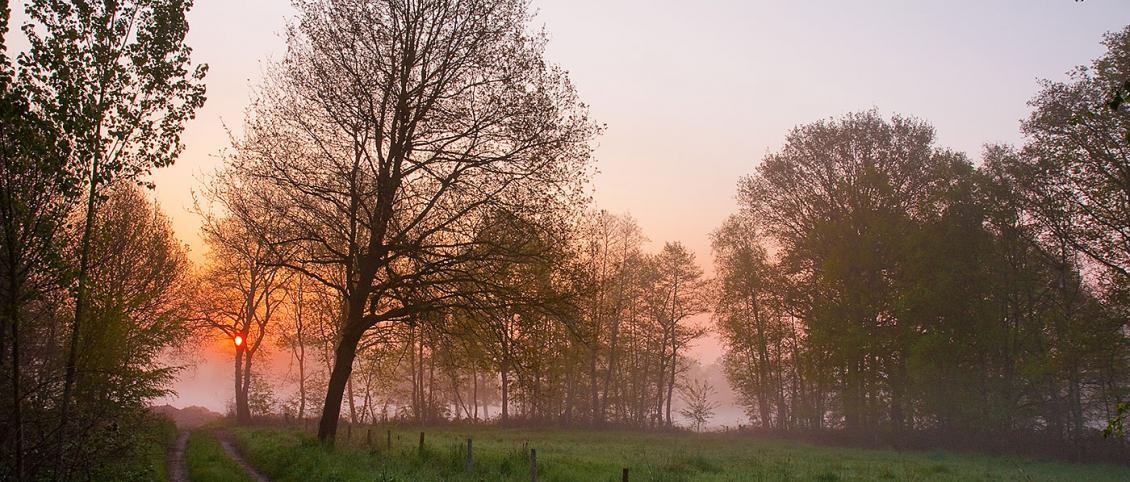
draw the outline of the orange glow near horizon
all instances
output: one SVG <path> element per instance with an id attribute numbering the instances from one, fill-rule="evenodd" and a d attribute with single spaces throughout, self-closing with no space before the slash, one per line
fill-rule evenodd
<path id="1" fill-rule="evenodd" d="M 238 348 L 242 346 L 244 341 L 242 335 L 238 334 L 237 333 L 234 337 L 233 342 L 234 340 L 234 345 Z"/>

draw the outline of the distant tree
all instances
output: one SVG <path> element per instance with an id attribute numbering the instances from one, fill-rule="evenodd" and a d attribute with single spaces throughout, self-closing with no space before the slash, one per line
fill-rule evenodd
<path id="1" fill-rule="evenodd" d="M 317 323 L 324 322 L 325 312 L 320 312 L 317 300 L 321 286 L 305 276 L 292 276 L 285 288 L 286 297 L 283 307 L 287 310 L 285 322 L 278 339 L 280 345 L 290 351 L 293 359 L 297 366 L 297 382 L 298 386 L 296 415 L 297 419 L 304 419 L 307 413 L 306 404 L 310 397 L 311 358 L 308 352 L 314 351 L 316 345 L 313 333 Z"/>
<path id="2" fill-rule="evenodd" d="M 703 425 L 713 418 L 718 405 L 712 398 L 715 394 L 714 388 L 705 380 L 696 380 L 679 385 L 679 392 L 686 406 L 679 413 L 690 420 L 695 431 L 700 431 Z"/>
<path id="3" fill-rule="evenodd" d="M 254 210 L 255 204 L 246 202 L 248 185 L 224 185 L 216 183 L 208 191 L 209 199 L 219 203 L 220 213 L 203 211 L 203 238 L 208 248 L 207 265 L 202 273 L 198 304 L 199 318 L 209 327 L 220 332 L 227 340 L 232 340 L 234 353 L 235 415 L 239 423 L 249 423 L 252 416 L 250 398 L 255 378 L 252 368 L 254 356 L 263 348 L 284 305 L 292 273 L 282 267 L 286 255 L 269 244 L 266 233 L 277 221 L 269 211 Z"/>
<path id="4" fill-rule="evenodd" d="M 727 352 L 724 361 L 728 378 L 745 402 L 751 419 L 756 419 L 764 429 L 786 428 L 789 420 L 785 396 L 785 385 L 791 364 L 789 342 L 794 333 L 789 319 L 784 312 L 783 282 L 776 266 L 771 263 L 754 221 L 749 216 L 733 215 L 712 234 L 716 277 L 714 285 L 715 293 L 712 313 Z"/>
<path id="5" fill-rule="evenodd" d="M 204 65 L 190 69 L 190 49 L 183 43 L 188 27 L 185 15 L 192 4 L 190 0 L 130 0 L 119 2 L 72 2 L 53 0 L 31 0 L 24 6 L 30 21 L 23 29 L 31 45 L 19 58 L 20 77 L 27 89 L 30 102 L 54 128 L 68 148 L 64 183 L 85 186 L 86 205 L 78 240 L 74 310 L 65 365 L 64 384 L 60 401 L 60 428 L 56 431 L 60 441 L 67 440 L 70 429 L 68 415 L 77 377 L 78 347 L 88 310 L 91 241 L 99 206 L 105 195 L 105 189 L 116 181 L 132 182 L 154 169 L 171 164 L 181 152 L 180 133 L 204 101 Z"/>
<path id="6" fill-rule="evenodd" d="M 579 262 L 583 267 L 585 284 L 589 289 L 581 294 L 585 298 L 579 303 L 584 311 L 582 316 L 588 332 L 589 369 L 592 422 L 597 426 L 605 424 L 611 405 L 619 405 L 618 412 L 623 412 L 622 381 L 630 377 L 622 365 L 625 333 L 633 321 L 628 311 L 632 301 L 640 292 L 637 274 L 643 265 L 641 248 L 644 238 L 642 231 L 633 218 L 626 216 L 617 216 L 602 210 L 587 217 L 588 221 L 580 230 L 576 240 Z"/>
<path id="7" fill-rule="evenodd" d="M 739 182 L 739 203 L 756 220 L 779 251 L 781 271 L 792 287 L 790 313 L 805 321 L 808 341 L 822 355 L 823 372 L 833 376 L 844 427 L 853 432 L 875 429 L 883 419 L 897 431 L 905 425 L 908 402 L 907 346 L 901 341 L 914 330 L 912 321 L 896 316 L 899 289 L 897 280 L 905 245 L 916 226 L 940 211 L 956 170 L 972 168 L 962 155 L 934 147 L 934 129 L 918 120 L 896 117 L 888 121 L 871 111 L 798 127 L 789 134 L 783 149 L 766 157 L 755 174 Z"/>
<path id="8" fill-rule="evenodd" d="M 651 259 L 649 273 L 650 278 L 646 296 L 649 309 L 661 336 L 660 353 L 657 380 L 657 402 L 655 416 L 658 423 L 662 419 L 667 427 L 672 425 L 672 399 L 677 383 L 678 374 L 681 369 L 679 353 L 688 343 L 702 335 L 706 331 L 700 327 L 689 326 L 684 322 L 690 317 L 707 311 L 705 286 L 701 268 L 696 264 L 694 255 L 679 242 L 665 244 L 663 250 Z"/>
<path id="9" fill-rule="evenodd" d="M 1022 127 L 1028 142 L 1019 154 L 1002 158 L 1001 169 L 1007 172 L 1023 195 L 1024 207 L 1056 241 L 1084 255 L 1093 263 L 1101 266 L 1103 296 L 1111 303 L 1124 308 L 1130 305 L 1130 213 L 1124 208 L 1130 201 L 1130 108 L 1125 101 L 1125 89 L 1130 83 L 1130 27 L 1104 36 L 1105 53 L 1088 67 L 1078 66 L 1068 82 L 1045 81 L 1039 94 L 1029 102 L 1034 110 Z M 1126 411 L 1124 399 L 1115 398 L 1105 409 L 1112 422 L 1107 431 L 1113 432 Z"/>
<path id="10" fill-rule="evenodd" d="M 1108 51 L 1089 68 L 1080 67 L 1073 72 L 1071 82 L 1063 83 L 1045 81 L 1041 91 L 1030 103 L 1034 110 L 1022 128 L 1029 141 L 1014 167 L 1019 184 L 1030 200 L 1030 207 L 1041 223 L 1072 246 L 1106 268 L 1118 278 L 1130 278 L 1130 215 L 1118 207 L 1130 203 L 1130 179 L 1124 174 L 1130 167 L 1129 141 L 1122 135 L 1130 126 L 1130 107 L 1120 103 L 1116 109 L 1095 109 L 1106 104 L 1110 92 L 1120 87 L 1130 76 L 1130 26 L 1123 31 L 1107 34 L 1103 42 Z"/>
<path id="11" fill-rule="evenodd" d="M 374 2 L 351 0 L 302 2 L 298 19 L 289 29 L 287 58 L 272 69 L 247 119 L 246 136 L 238 142 L 233 167 L 240 175 L 261 179 L 282 196 L 268 204 L 287 214 L 279 217 L 284 232 L 275 244 L 303 245 L 302 256 L 287 265 L 337 291 L 342 301 L 340 330 L 319 429 L 320 440 L 332 445 L 344 396 L 362 337 L 379 324 L 443 318 L 432 314 L 475 302 L 471 298 L 490 287 L 468 290 L 467 263 L 494 253 L 474 241 L 474 226 L 492 208 L 519 212 L 546 230 L 583 201 L 592 139 L 599 129 L 588 118 L 564 71 L 543 61 L 545 36 L 527 33 L 527 2 Z"/>

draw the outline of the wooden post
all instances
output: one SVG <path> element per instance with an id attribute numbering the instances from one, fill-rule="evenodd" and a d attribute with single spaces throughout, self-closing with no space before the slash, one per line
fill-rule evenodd
<path id="1" fill-rule="evenodd" d="M 390 451 L 392 446 L 391 437 L 391 429 L 387 429 L 387 447 Z"/>
<path id="2" fill-rule="evenodd" d="M 368 428 L 366 434 L 366 446 L 372 447 L 372 432 L 371 428 Z"/>
<path id="3" fill-rule="evenodd" d="M 529 451 L 530 465 L 530 476 L 531 482 L 537 482 L 537 464 L 536 449 L 531 448 Z"/>
<path id="4" fill-rule="evenodd" d="M 625 467 L 625 468 L 622 469 L 622 482 L 628 482 L 629 480 L 629 469 Z"/>
<path id="5" fill-rule="evenodd" d="M 352 438 L 352 424 L 347 424 L 347 439 L 351 444 Z"/>
<path id="6" fill-rule="evenodd" d="M 419 442 L 419 451 L 422 453 L 424 450 L 425 437 L 425 433 L 422 431 L 421 433 L 420 431 Z"/>
<path id="7" fill-rule="evenodd" d="M 469 472 L 473 470 L 473 457 L 472 442 L 472 438 L 468 437 L 466 443 L 466 470 Z"/>

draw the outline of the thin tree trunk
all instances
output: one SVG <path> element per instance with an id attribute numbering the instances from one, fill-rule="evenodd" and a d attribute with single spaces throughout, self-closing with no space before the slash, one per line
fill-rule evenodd
<path id="1" fill-rule="evenodd" d="M 22 289 L 14 272 L 9 280 L 10 287 L 8 314 L 10 324 L 12 365 L 11 369 L 12 405 L 12 422 L 14 426 L 14 474 L 17 480 L 23 479 L 23 443 L 22 404 L 20 381 L 19 314 L 19 293 Z"/>
<path id="2" fill-rule="evenodd" d="M 77 369 L 77 357 L 81 325 L 85 314 L 87 302 L 87 285 L 89 274 L 89 259 L 96 208 L 96 191 L 97 185 L 96 176 L 99 165 L 99 154 L 92 159 L 89 174 L 88 195 L 83 230 L 80 242 L 80 257 L 75 298 L 75 315 L 71 329 L 65 370 L 63 391 L 60 406 L 60 419 L 57 434 L 57 446 L 60 450 L 67 439 L 70 403 L 76 383 Z M 61 452 L 56 459 L 56 477 L 63 457 Z"/>
<path id="3" fill-rule="evenodd" d="M 301 331 L 299 331 L 299 351 L 300 355 L 298 360 L 299 372 L 299 394 L 300 398 L 298 412 L 298 418 L 303 419 L 304 417 L 307 394 L 306 391 L 306 379 L 304 366 L 305 364 L 305 355 L 304 346 L 302 343 Z"/>
<path id="4" fill-rule="evenodd" d="M 667 391 L 666 402 L 666 426 L 671 427 L 673 423 L 672 418 L 672 407 L 673 393 L 676 381 L 678 359 L 677 350 L 676 339 L 673 337 L 671 366 L 669 383 Z"/>
<path id="5" fill-rule="evenodd" d="M 348 404 L 350 415 L 350 422 L 353 426 L 357 424 L 357 418 L 356 413 L 354 392 L 353 388 L 352 377 L 347 380 L 347 390 Z"/>
<path id="6" fill-rule="evenodd" d="M 504 364 L 501 373 L 501 420 L 504 425 L 508 420 L 508 396 L 509 380 L 508 367 Z"/>

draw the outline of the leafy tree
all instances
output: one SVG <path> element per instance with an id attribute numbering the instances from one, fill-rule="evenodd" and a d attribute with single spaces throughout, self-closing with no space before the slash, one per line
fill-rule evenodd
<path id="1" fill-rule="evenodd" d="M 747 216 L 737 215 L 730 217 L 712 236 L 716 277 L 714 285 L 715 294 L 712 313 L 720 335 L 727 348 L 724 362 L 729 379 L 737 388 L 747 406 L 757 408 L 749 413 L 750 418 L 758 420 L 764 429 L 786 428 L 789 420 L 785 386 L 794 360 L 790 360 L 789 344 L 795 332 L 784 310 L 783 283 L 776 266 L 771 263 L 754 221 Z"/>
<path id="2" fill-rule="evenodd" d="M 645 295 L 648 308 L 662 338 L 659 346 L 660 354 L 656 386 L 658 393 L 655 415 L 657 424 L 661 419 L 666 426 L 672 426 L 672 399 L 677 383 L 677 375 L 681 370 L 679 353 L 689 342 L 705 333 L 701 327 L 688 326 L 685 322 L 689 317 L 705 312 L 707 308 L 705 287 L 701 269 L 695 262 L 694 255 L 680 243 L 665 243 L 663 250 L 652 258 L 649 264 L 649 284 Z"/>
<path id="3" fill-rule="evenodd" d="M 107 187 L 116 181 L 134 181 L 154 169 L 171 164 L 181 150 L 180 133 L 204 101 L 204 66 L 189 67 L 191 50 L 183 42 L 189 26 L 184 15 L 193 3 L 189 0 L 140 0 L 104 2 L 73 2 L 57 0 L 30 0 L 25 8 L 31 22 L 23 27 L 31 46 L 19 57 L 21 79 L 28 90 L 29 100 L 51 125 L 68 147 L 64 183 L 85 186 L 86 205 L 79 236 L 73 321 L 71 325 L 60 408 L 59 441 L 68 439 L 68 415 L 78 375 L 79 343 L 88 312 L 91 244 L 99 207 Z"/>
<path id="4" fill-rule="evenodd" d="M 789 134 L 784 149 L 765 158 L 756 175 L 741 180 L 738 200 L 765 228 L 765 232 L 781 248 L 781 268 L 799 292 L 795 296 L 800 302 L 791 310 L 807 322 L 809 339 L 819 352 L 827 354 L 825 370 L 835 374 L 844 426 L 851 432 L 875 428 L 883 417 L 896 429 L 905 422 L 906 386 L 906 353 L 898 340 L 912 328 L 894 317 L 895 286 L 892 274 L 897 270 L 903 241 L 914 223 L 936 211 L 941 202 L 937 193 L 946 190 L 948 172 L 953 164 L 969 163 L 962 156 L 933 147 L 933 129 L 917 120 L 896 117 L 887 122 L 871 111 L 801 126 Z M 886 400 L 886 417 L 881 416 L 876 400 Z"/>
<path id="5" fill-rule="evenodd" d="M 1020 153 L 1002 159 L 1001 170 L 1006 172 L 1023 194 L 1024 208 L 1056 242 L 1085 256 L 1092 263 L 1101 267 L 1102 295 L 1114 306 L 1126 306 L 1130 283 L 1130 216 L 1125 207 L 1130 201 L 1130 156 L 1129 152 L 1130 110 L 1122 100 L 1121 92 L 1130 78 L 1130 27 L 1105 35 L 1103 42 L 1108 51 L 1089 66 L 1074 69 L 1069 82 L 1044 82 L 1041 91 L 1030 103 L 1034 110 L 1022 127 L 1028 141 Z M 1115 421 L 1123 414 L 1117 409 L 1121 398 L 1115 398 L 1106 407 L 1107 414 Z M 1114 340 L 1123 338 L 1115 333 Z"/>
<path id="6" fill-rule="evenodd" d="M 31 378 L 24 372 L 29 360 L 24 354 L 28 346 L 20 343 L 27 338 L 27 324 L 35 324 L 36 304 L 51 299 L 67 282 L 62 272 L 65 265 L 66 223 L 76 192 L 67 175 L 63 152 L 53 126 L 40 115 L 27 100 L 27 92 L 17 80 L 2 38 L 8 29 L 9 11 L 8 1 L 0 2 L 0 126 L 0 214 L 0 344 L 0 406 L 4 407 L 0 420 L 0 458 L 12 472 L 0 475 L 20 478 L 24 475 L 25 427 L 24 407 Z"/>

